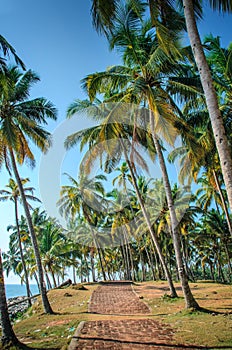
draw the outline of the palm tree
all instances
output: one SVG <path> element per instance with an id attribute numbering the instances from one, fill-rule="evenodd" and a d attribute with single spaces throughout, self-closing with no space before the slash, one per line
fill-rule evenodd
<path id="1" fill-rule="evenodd" d="M 74 178 L 67 174 L 68 178 L 71 183 L 71 185 L 62 186 L 60 195 L 61 197 L 57 203 L 60 208 L 61 214 L 70 219 L 75 219 L 76 215 L 81 213 L 84 217 L 89 226 L 90 231 L 96 248 L 97 249 L 102 271 L 103 279 L 106 280 L 106 276 L 102 261 L 102 255 L 101 248 L 98 241 L 97 237 L 94 231 L 95 222 L 92 208 L 97 208 L 103 199 L 101 195 L 103 195 L 104 191 L 101 181 L 106 179 L 104 175 L 98 175 L 91 179 L 88 178 L 82 168 L 80 172 L 78 181 L 74 179 Z"/>
<path id="2" fill-rule="evenodd" d="M 134 127 L 124 126 L 122 124 L 125 119 L 121 121 L 120 118 L 114 123 L 110 121 L 112 117 L 112 104 L 107 109 L 107 104 L 100 105 L 98 101 L 94 104 L 90 102 L 84 101 L 82 103 L 78 100 L 69 107 L 68 112 L 68 117 L 70 117 L 77 112 L 88 106 L 87 113 L 90 117 L 93 114 L 97 114 L 100 119 L 105 118 L 100 126 L 82 131 L 69 136 L 65 143 L 68 148 L 73 146 L 80 140 L 82 148 L 87 142 L 90 146 L 90 158 L 93 158 L 105 151 L 110 151 L 107 147 L 102 146 L 105 137 L 107 138 L 110 134 L 110 138 L 116 140 L 117 142 L 116 148 L 112 151 L 112 145 L 110 148 L 111 150 L 107 157 L 105 164 L 108 172 L 113 170 L 116 163 L 121 159 L 121 155 L 123 154 L 126 160 L 126 165 L 122 165 L 119 169 L 126 173 L 129 168 L 130 173 L 129 177 L 137 194 L 143 215 L 149 228 L 149 230 L 157 250 L 168 281 L 171 294 L 174 298 L 177 296 L 171 277 L 161 253 L 158 240 L 156 234 L 153 229 L 152 224 L 149 218 L 149 214 L 146 209 L 137 185 L 137 181 L 134 172 L 135 172 L 135 168 L 130 159 L 136 157 L 142 166 L 146 166 L 145 162 L 135 149 L 135 145 L 130 148 L 134 148 L 129 157 L 127 148 L 130 143 L 128 133 L 130 132 L 131 137 L 137 139 L 148 148 L 152 156 L 152 148 L 154 150 L 152 146 L 148 147 L 151 142 L 151 135 L 147 132 L 143 132 L 137 126 L 136 131 L 136 136 L 133 135 Z M 91 161 L 87 158 L 85 170 L 88 172 Z M 120 108 L 115 107 L 115 114 L 120 114 Z M 120 237 L 124 235 L 124 232 L 119 227 Z M 121 179 L 125 186 L 125 173 Z M 96 145 L 97 152 L 91 150 L 94 145 Z M 123 138 L 128 140 L 128 144 L 125 144 Z M 128 112 L 128 107 L 126 106 L 124 113 Z"/>
<path id="3" fill-rule="evenodd" d="M 45 216 L 42 223 L 36 227 L 37 235 L 38 242 L 39 242 L 42 264 L 46 273 L 50 273 L 53 282 L 53 286 L 57 287 L 55 275 L 62 275 L 64 271 L 66 264 L 69 260 L 69 257 L 72 252 L 71 247 L 65 236 L 63 228 L 57 223 L 55 219 Z"/>
<path id="4" fill-rule="evenodd" d="M 0 253 L 0 315 L 1 325 L 2 331 L 1 342 L 3 346 L 16 345 L 20 344 L 13 330 L 10 320 L 8 311 L 6 298 L 5 291 L 4 282 L 3 269 L 2 265 L 1 250 Z"/>
<path id="5" fill-rule="evenodd" d="M 126 152 L 124 154 L 129 168 L 130 170 L 131 180 L 133 184 L 142 212 L 153 240 L 160 260 L 163 268 L 165 272 L 165 275 L 167 279 L 172 297 L 177 297 L 177 294 L 173 283 L 172 280 L 170 272 L 168 269 L 166 264 L 159 244 L 157 235 L 153 228 L 149 213 L 146 209 L 145 204 L 144 206 L 144 201 L 140 192 L 136 179 L 133 169 Z"/>
<path id="6" fill-rule="evenodd" d="M 37 98 L 32 100 L 28 100 L 30 89 L 39 79 L 35 73 L 29 70 L 23 74 L 17 67 L 4 69 L 4 72 L 0 72 L 0 88 L 2 92 L 0 99 L 0 141 L 2 146 L 0 159 L 2 164 L 4 160 L 7 168 L 10 166 L 14 174 L 24 209 L 29 229 L 39 274 L 40 288 L 44 309 L 46 313 L 53 313 L 47 297 L 45 283 L 44 285 L 43 271 L 37 241 L 32 222 L 29 208 L 17 166 L 17 162 L 22 165 L 26 159 L 33 165 L 34 163 L 34 157 L 29 145 L 29 140 L 35 143 L 43 152 L 46 151 L 50 143 L 50 134 L 42 128 L 41 124 L 47 124 L 46 117 L 56 119 L 56 111 L 52 103 L 43 98 Z"/>
<path id="7" fill-rule="evenodd" d="M 10 322 L 7 304 L 5 292 L 5 288 L 3 274 L 1 254 L 0 250 L 0 312 L 2 332 L 1 343 L 2 341 L 3 346 L 10 344 L 11 345 L 18 345 L 19 342 L 14 332 Z M 9 54 L 9 52 L 13 54 L 15 61 L 25 70 L 25 66 L 21 59 L 17 56 L 15 50 L 6 40 L 3 36 L 0 36 L 0 49 L 5 57 Z M 8 164 L 8 158 L 6 155 L 5 149 L 6 144 L 4 140 L 2 140 L 2 132 L 0 132 L 0 168 L 4 157 L 6 165 L 8 169 L 9 162 Z M 5 67 L 5 60 L 0 55 L 0 69 L 2 72 Z"/>
<path id="8" fill-rule="evenodd" d="M 22 279 L 21 272 L 22 274 L 22 269 L 19 267 L 21 263 L 21 258 L 19 250 L 17 231 L 15 235 L 14 233 L 10 235 L 9 248 L 7 251 L 2 253 L 3 263 L 3 267 L 7 277 L 8 277 L 10 272 L 13 271 L 13 273 L 17 275 Z"/>
<path id="9" fill-rule="evenodd" d="M 181 4 L 183 6 L 187 30 L 194 57 L 196 62 L 205 96 L 217 149 L 219 156 L 224 180 L 231 210 L 232 210 L 232 178 L 230 175 L 232 172 L 232 159 L 223 121 L 219 107 L 217 98 L 211 74 L 204 52 L 196 22 L 196 16 L 201 18 L 202 14 L 201 1 L 184 0 L 181 2 L 177 1 L 173 2 L 176 6 Z M 106 0 L 92 0 L 92 9 L 93 23 L 99 31 L 104 33 L 108 36 L 112 30 L 117 11 L 117 2 L 114 0 L 104 1 Z M 165 33 L 168 28 L 167 23 L 168 18 L 173 18 L 170 14 L 170 10 L 173 8 L 168 0 L 164 1 L 160 1 L 148 0 L 145 4 L 149 5 L 150 15 L 154 25 L 159 29 L 160 23 L 157 18 L 161 18 L 161 27 Z M 214 10 L 218 10 L 222 12 L 232 12 L 232 4 L 231 0 L 208 0 Z M 140 14 L 144 7 L 144 2 L 135 0 L 131 2 L 135 12 Z M 166 44 L 171 44 L 169 39 Z M 172 21 L 175 27 L 176 22 Z"/>
<path id="10" fill-rule="evenodd" d="M 12 55 L 14 59 L 16 64 L 18 65 L 23 69 L 25 69 L 25 65 L 22 61 L 17 55 L 15 50 L 5 38 L 1 35 L 0 36 L 0 54 L 2 51 L 4 58 L 0 56 L 0 68 L 4 68 L 6 64 L 5 57 L 9 57 L 10 53 Z"/>
<path id="11" fill-rule="evenodd" d="M 200 188 L 197 189 L 196 194 L 197 200 L 197 204 L 205 211 L 209 210 L 208 209 L 212 204 L 212 203 L 216 205 L 217 210 L 220 214 L 219 205 L 222 206 L 221 199 L 219 193 L 217 192 L 217 188 L 214 179 L 209 177 L 207 173 L 203 173 L 199 179 L 197 179 L 197 183 L 200 184 Z"/>
<path id="12" fill-rule="evenodd" d="M 159 139 L 161 135 L 166 137 L 166 141 L 173 145 L 177 132 L 176 128 L 172 125 L 177 121 L 177 115 L 180 111 L 175 105 L 170 95 L 165 89 L 166 83 L 161 84 L 162 80 L 169 76 L 170 85 L 167 90 L 176 94 L 178 90 L 175 84 L 179 83 L 180 91 L 187 93 L 190 100 L 199 91 L 198 87 L 193 85 L 189 86 L 183 84 L 183 79 L 179 79 L 171 76 L 171 72 L 177 72 L 177 63 L 170 58 L 157 43 L 151 30 L 147 23 L 143 26 L 139 25 L 139 21 L 136 19 L 132 10 L 129 8 L 119 12 L 119 17 L 116 10 L 114 21 L 114 26 L 111 30 L 109 37 L 110 44 L 112 48 L 120 49 L 123 55 L 125 66 L 118 66 L 109 68 L 106 72 L 96 73 L 88 76 L 83 81 L 83 85 L 92 101 L 95 97 L 97 92 L 101 92 L 107 88 L 112 101 L 114 94 L 118 91 L 123 91 L 116 95 L 121 97 L 121 101 L 127 101 L 141 103 L 145 100 L 149 107 L 149 120 L 150 128 L 160 165 L 162 173 L 167 200 L 171 218 L 172 232 L 179 274 L 186 302 L 186 307 L 199 308 L 190 290 L 182 259 L 180 240 L 180 236 L 178 230 L 178 222 L 175 211 L 169 179 L 166 166 Z M 186 83 L 190 81 L 186 78 Z"/>
<path id="13" fill-rule="evenodd" d="M 208 110 L 216 145 L 218 152 L 223 176 L 229 201 L 230 208 L 232 211 L 232 179 L 231 175 L 232 171 L 232 161 L 230 149 L 223 121 L 219 107 L 217 96 L 209 66 L 204 52 L 197 26 L 194 8 L 194 4 L 192 0 L 183 0 L 184 13 L 185 15 L 187 29 L 194 57 L 196 62 L 205 96 Z M 215 9 L 224 12 L 232 12 L 232 2 L 227 0 L 209 0 L 210 5 Z"/>
<path id="14" fill-rule="evenodd" d="M 195 256 L 200 258 L 203 270 L 204 278 L 206 274 L 205 267 L 206 263 L 210 266 L 211 278 L 214 279 L 214 271 L 217 270 L 218 275 L 218 279 L 225 282 L 225 277 L 223 271 L 223 266 L 227 268 L 229 277 L 231 274 L 231 253 L 228 247 L 231 241 L 227 224 L 224 215 L 219 213 L 215 209 L 211 209 L 211 210 L 205 213 L 204 214 L 193 230 L 191 237 L 191 240 L 196 249 Z"/>
<path id="15" fill-rule="evenodd" d="M 9 183 L 5 186 L 10 190 L 0 190 L 0 201 L 4 201 L 8 200 L 13 201 L 14 205 L 15 213 L 16 228 L 17 228 L 18 243 L 24 274 L 25 281 L 27 294 L 27 297 L 30 298 L 30 291 L 27 270 L 24 257 L 21 239 L 18 214 L 18 200 L 20 200 L 20 195 L 17 183 L 13 180 L 15 179 L 9 178 Z M 34 188 L 32 187 L 24 187 L 24 191 L 27 201 L 30 200 L 37 201 L 41 201 L 33 195 Z M 30 180 L 27 178 L 25 179 L 21 179 L 22 185 L 24 186 Z M 28 299 L 28 305 L 31 306 L 31 301 L 32 300 Z"/>

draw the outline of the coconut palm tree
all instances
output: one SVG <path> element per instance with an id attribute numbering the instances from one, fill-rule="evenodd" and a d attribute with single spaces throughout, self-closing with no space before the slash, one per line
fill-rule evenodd
<path id="1" fill-rule="evenodd" d="M 0 190 L 0 201 L 4 201 L 9 200 L 13 202 L 14 203 L 15 217 L 16 227 L 17 229 L 18 243 L 21 259 L 23 269 L 27 294 L 27 297 L 30 298 L 30 290 L 27 270 L 24 257 L 21 239 L 20 229 L 19 225 L 18 208 L 18 201 L 20 201 L 20 195 L 17 183 L 13 180 L 15 179 L 9 178 L 9 183 L 5 186 L 10 190 Z M 30 200 L 40 202 L 40 200 L 34 196 L 33 195 L 34 188 L 32 187 L 25 187 L 25 183 L 26 185 L 29 180 L 27 177 L 26 179 L 21 179 L 22 184 L 24 189 L 24 191 L 27 201 Z M 32 300 L 28 299 L 28 305 L 31 306 L 31 301 Z"/>
<path id="2" fill-rule="evenodd" d="M 15 63 L 23 69 L 25 69 L 25 65 L 16 53 L 15 49 L 11 46 L 9 42 L 1 35 L 0 36 L 0 55 L 2 51 L 3 57 L 0 56 L 0 69 L 5 67 L 6 65 L 6 56 L 7 58 L 11 55 L 12 55 L 15 61 Z"/>
<path id="3" fill-rule="evenodd" d="M 56 220 L 49 217 L 45 216 L 42 220 L 41 224 L 36 227 L 37 235 L 38 242 L 39 242 L 42 264 L 46 273 L 51 275 L 54 288 L 58 286 L 57 285 L 56 276 L 63 276 L 66 267 L 70 261 L 70 256 L 77 250 L 67 239 L 65 235 L 64 230 L 56 221 Z"/>
<path id="4" fill-rule="evenodd" d="M 230 148 L 224 126 L 223 120 L 219 106 L 218 100 L 209 66 L 204 52 L 197 26 L 194 8 L 194 2 L 191 0 L 183 0 L 183 5 L 186 22 L 186 25 L 193 53 L 199 73 L 206 100 L 208 110 L 216 145 L 218 152 L 223 176 L 229 201 L 230 208 L 232 211 L 232 178 L 230 174 L 232 173 L 232 161 Z M 208 0 L 213 9 L 216 9 L 223 12 L 232 12 L 232 2 L 227 0 Z"/>
<path id="5" fill-rule="evenodd" d="M 112 111 L 112 105 L 107 106 L 107 104 L 100 105 L 98 101 L 94 104 L 77 101 L 68 108 L 68 117 L 70 117 L 78 111 L 81 111 L 87 105 L 89 106 L 86 110 L 87 115 L 97 114 L 98 118 L 103 119 L 102 125 L 76 133 L 68 137 L 65 143 L 68 148 L 72 147 L 79 141 L 81 141 L 81 148 L 87 143 L 90 148 L 90 154 L 93 159 L 101 153 L 108 152 L 105 164 L 107 173 L 115 169 L 115 165 L 120 161 L 122 154 L 126 160 L 126 165 L 121 167 L 123 171 L 127 171 L 127 167 L 130 172 L 129 178 L 130 178 L 139 200 L 142 212 L 157 250 L 168 281 L 171 294 L 174 298 L 177 296 L 171 277 L 162 255 L 157 238 L 144 203 L 137 185 L 137 181 L 135 175 L 135 168 L 131 161 L 135 156 L 140 164 L 146 168 L 146 164 L 133 144 L 133 148 L 129 146 L 130 143 L 128 133 L 138 141 L 146 147 L 151 154 L 152 159 L 154 159 L 154 146 L 151 145 L 151 135 L 150 133 L 138 128 L 136 130 L 136 136 L 133 135 L 134 127 L 129 125 L 123 126 L 123 120 L 119 120 L 115 121 Z M 104 140 L 108 141 L 109 134 L 111 139 L 116 140 L 116 147 L 104 147 Z M 87 165 L 85 170 L 88 172 L 90 162 L 87 156 Z M 121 111 L 115 107 L 115 114 L 118 115 Z M 128 148 L 132 148 L 132 151 L 130 155 L 128 153 Z M 124 234 L 119 227 L 120 232 L 119 236 L 123 236 Z M 125 110 L 123 110 L 124 113 L 128 112 L 128 105 Z M 128 140 L 128 144 L 125 144 L 123 138 Z M 97 152 L 92 150 L 96 145 Z M 112 118 L 115 122 L 111 121 Z"/>
<path id="6" fill-rule="evenodd" d="M 161 27 L 166 34 L 167 24 L 168 18 L 174 19 L 170 14 L 172 8 L 179 5 L 183 6 L 187 30 L 191 46 L 200 76 L 201 81 L 205 96 L 217 149 L 219 155 L 221 167 L 229 202 L 230 208 L 232 211 L 232 178 L 230 175 L 232 172 L 232 158 L 219 105 L 210 70 L 204 52 L 197 25 L 196 18 L 202 17 L 202 2 L 190 0 L 175 1 L 172 5 L 169 0 L 163 1 L 159 1 L 149 0 L 145 2 L 135 0 L 126 2 L 131 3 L 135 13 L 140 14 L 144 9 L 144 4 L 149 6 L 150 15 L 154 25 L 159 29 L 159 22 L 157 19 L 161 20 Z M 117 11 L 117 1 L 113 0 L 106 1 L 104 0 L 92 0 L 92 9 L 93 23 L 99 31 L 104 33 L 108 36 L 115 24 L 115 20 Z M 213 9 L 222 12 L 232 12 L 232 0 L 209 0 L 208 2 Z M 175 27 L 177 22 L 171 20 Z M 166 45 L 170 44 L 170 40 L 168 40 Z M 165 39 L 169 38 L 166 35 Z"/>
<path id="7" fill-rule="evenodd" d="M 21 278 L 22 269 L 18 267 L 21 263 L 21 258 L 18 245 L 18 241 L 17 232 L 16 234 L 10 235 L 9 248 L 6 252 L 2 252 L 3 263 L 3 267 L 7 277 L 8 277 L 10 272 L 13 271 L 13 273 L 17 275 Z"/>
<path id="8" fill-rule="evenodd" d="M 4 280 L 2 263 L 1 250 L 0 251 L 0 315 L 1 325 L 2 331 L 1 342 L 3 346 L 17 345 L 20 343 L 19 342 L 13 330 L 10 320 L 7 305 L 5 290 L 4 284 Z"/>
<path id="9" fill-rule="evenodd" d="M 98 92 L 101 92 L 108 88 L 113 100 L 115 91 L 121 91 L 117 96 L 121 96 L 121 101 L 127 101 L 141 103 L 145 101 L 150 109 L 149 114 L 149 120 L 150 128 L 160 165 L 162 173 L 167 200 L 170 213 L 174 245 L 180 279 L 181 281 L 187 307 L 199 308 L 193 296 L 189 287 L 183 264 L 180 246 L 180 236 L 178 230 L 178 222 L 175 211 L 170 184 L 163 154 L 160 142 L 160 136 L 164 136 L 169 143 L 172 145 L 178 132 L 173 125 L 177 120 L 177 114 L 179 111 L 169 93 L 181 91 L 186 93 L 191 100 L 199 92 L 198 87 L 192 84 L 187 86 L 188 78 L 183 85 L 183 79 L 178 81 L 177 77 L 171 77 L 172 73 L 177 71 L 179 66 L 167 56 L 163 49 L 158 45 L 153 32 L 147 23 L 143 27 L 136 19 L 132 10 L 128 9 L 115 14 L 114 25 L 109 36 L 110 47 L 119 49 L 123 54 L 125 65 L 121 66 L 111 67 L 105 72 L 96 73 L 88 76 L 83 80 L 83 85 L 89 95 L 90 99 L 93 100 Z M 165 83 L 161 83 L 163 78 L 167 84 L 167 76 L 169 79 L 169 88 Z M 177 89 L 177 80 L 179 84 Z"/>
<path id="10" fill-rule="evenodd" d="M 89 226 L 93 241 L 96 248 L 97 249 L 102 271 L 103 279 L 106 280 L 106 276 L 105 271 L 103 267 L 102 260 L 102 255 L 101 248 L 98 241 L 97 237 L 94 231 L 95 222 L 93 212 L 93 208 L 96 209 L 103 200 L 102 196 L 104 193 L 104 189 L 101 181 L 106 179 L 104 175 L 98 175 L 91 179 L 87 177 L 86 173 L 81 168 L 78 180 L 77 182 L 74 178 L 67 174 L 68 178 L 71 183 L 71 185 L 62 186 L 60 195 L 61 197 L 58 201 L 58 205 L 60 209 L 61 214 L 65 216 L 66 219 L 75 219 L 76 215 L 81 213 L 84 217 Z"/>
<path id="11" fill-rule="evenodd" d="M 0 252 L 0 312 L 2 332 L 1 342 L 3 346 L 8 344 L 13 345 L 18 345 L 19 342 L 14 332 L 10 322 L 6 299 L 4 282 L 2 266 L 1 251 Z M 10 52 L 12 54 L 16 62 L 25 70 L 25 66 L 21 59 L 17 55 L 15 49 L 10 45 L 4 37 L 0 35 L 0 53 L 3 53 L 4 58 L 0 55 L 0 71 L 3 71 L 6 67 L 5 56 L 6 58 Z M 2 138 L 2 134 L 0 131 L 0 168 L 4 159 L 7 168 L 9 169 L 8 164 L 9 166 L 8 158 L 6 152 L 6 147 L 5 149 L 6 143 Z"/>
<path id="12" fill-rule="evenodd" d="M 10 166 L 17 183 L 29 229 L 37 265 L 40 284 L 40 288 L 44 309 L 46 313 L 53 313 L 47 297 L 45 283 L 44 285 L 43 271 L 36 237 L 32 223 L 29 207 L 27 202 L 18 170 L 17 163 L 22 164 L 27 160 L 32 166 L 35 161 L 28 141 L 34 142 L 43 152 L 47 150 L 50 143 L 50 134 L 44 130 L 41 124 L 47 124 L 46 118 L 56 119 L 56 111 L 52 103 L 43 98 L 38 98 L 31 100 L 28 99 L 31 87 L 35 83 L 39 81 L 38 76 L 33 71 L 29 70 L 23 74 L 17 67 L 4 69 L 0 74 L 0 87 L 1 91 L 0 104 L 0 133 L 1 151 L 0 162 L 5 164 L 8 170 Z"/>

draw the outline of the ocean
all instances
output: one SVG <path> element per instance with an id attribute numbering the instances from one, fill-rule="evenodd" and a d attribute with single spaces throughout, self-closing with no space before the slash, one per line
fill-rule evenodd
<path id="1" fill-rule="evenodd" d="M 11 298 L 19 296 L 26 296 L 26 290 L 25 285 L 17 284 L 7 284 L 5 285 L 6 291 L 6 299 Z M 37 285 L 30 285 L 30 288 L 32 295 L 38 294 L 39 292 Z"/>

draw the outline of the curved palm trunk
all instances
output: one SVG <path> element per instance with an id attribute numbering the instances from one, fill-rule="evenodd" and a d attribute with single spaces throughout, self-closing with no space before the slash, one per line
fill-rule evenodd
<path id="1" fill-rule="evenodd" d="M 228 226 L 231 237 L 232 237 L 232 227 L 230 218 L 227 206 L 226 207 L 225 199 L 224 197 L 219 183 L 217 174 L 215 170 L 213 170 L 213 174 L 218 191 L 219 192 L 220 198 L 222 202 L 223 209 L 225 213 L 226 219 Z"/>
<path id="2" fill-rule="evenodd" d="M 33 276 L 35 279 L 38 289 L 39 291 L 40 287 L 39 289 L 39 283 L 38 278 L 36 273 L 34 272 Z"/>
<path id="3" fill-rule="evenodd" d="M 45 268 L 44 274 L 47 282 L 47 288 L 48 290 L 52 289 L 52 285 L 49 278 L 48 273 Z"/>
<path id="4" fill-rule="evenodd" d="M 139 253 L 140 257 L 141 271 L 141 280 L 143 283 L 146 279 L 146 276 L 144 262 L 143 255 L 140 249 Z"/>
<path id="5" fill-rule="evenodd" d="M 200 308 L 193 295 L 189 286 L 187 276 L 184 267 L 181 250 L 181 246 L 180 235 L 178 227 L 178 221 L 177 219 L 172 196 L 171 187 L 168 175 L 166 166 L 160 144 L 154 130 L 154 119 L 150 110 L 150 121 L 152 133 L 153 140 L 156 150 L 158 157 L 163 179 L 167 202 L 170 214 L 172 235 L 177 265 L 178 269 L 178 273 L 180 280 L 184 297 L 185 299 L 186 308 L 191 308 L 198 309 Z"/>
<path id="6" fill-rule="evenodd" d="M 96 282 L 95 269 L 94 257 L 93 253 L 94 254 L 92 250 L 90 253 L 91 272 L 92 274 L 92 281 L 95 282 Z"/>
<path id="7" fill-rule="evenodd" d="M 150 233 L 156 249 L 158 255 L 161 263 L 163 267 L 165 274 L 169 287 L 171 295 L 171 297 L 177 297 L 177 294 L 174 285 L 172 281 L 171 275 L 168 269 L 163 256 L 158 240 L 158 238 L 154 230 L 148 213 L 145 207 L 140 193 L 134 173 L 129 160 L 128 157 L 123 141 L 121 139 L 121 144 L 123 148 L 125 159 L 128 165 L 130 172 L 132 180 L 133 185 L 141 207 L 142 212 L 147 224 Z"/>
<path id="8" fill-rule="evenodd" d="M 50 272 L 52 277 L 53 283 L 53 288 L 56 288 L 57 286 L 56 279 L 55 278 L 55 274 L 52 267 L 50 267 Z"/>
<path id="9" fill-rule="evenodd" d="M 73 284 L 76 284 L 76 270 L 74 265 L 72 266 L 73 276 Z"/>
<path id="10" fill-rule="evenodd" d="M 87 278 L 87 282 L 89 282 L 89 267 L 86 254 L 84 254 L 84 260 L 86 268 Z"/>
<path id="11" fill-rule="evenodd" d="M 121 241 L 120 248 L 121 255 L 122 259 L 123 268 L 124 272 L 124 279 L 127 279 L 125 278 L 126 276 L 126 269 L 125 256 L 124 245 L 123 241 Z"/>
<path id="12" fill-rule="evenodd" d="M 155 276 L 154 269 L 151 259 L 151 257 L 145 244 L 145 250 L 148 260 L 148 264 L 150 268 L 151 274 L 152 272 L 152 277 L 154 281 L 156 280 Z"/>
<path id="13" fill-rule="evenodd" d="M 10 155 L 12 167 L 16 180 L 19 190 L 23 205 L 30 235 L 33 248 L 35 256 L 37 268 L 38 270 L 39 286 L 45 313 L 51 314 L 53 313 L 52 309 L 48 300 L 46 289 L 46 283 L 45 285 L 43 270 L 41 261 L 40 254 L 36 237 L 29 209 L 26 199 L 21 180 L 18 171 L 14 155 L 12 148 L 10 151 Z"/>
<path id="14" fill-rule="evenodd" d="M 1 249 L 0 252 L 0 315 L 2 336 L 1 337 L 1 344 L 4 346 L 9 345 L 16 346 L 20 343 L 16 336 L 14 332 L 10 321 L 7 304 L 6 296 L 5 291 L 4 280 L 2 263 L 1 254 Z"/>
<path id="15" fill-rule="evenodd" d="M 125 239 L 127 246 L 128 255 L 129 271 L 129 279 L 133 281 L 134 281 L 134 266 L 132 253 L 130 244 L 128 240 L 128 234 L 126 231 L 125 235 Z"/>
<path id="16" fill-rule="evenodd" d="M 154 258 L 154 259 L 156 270 L 155 270 L 158 274 L 158 278 L 160 281 L 161 277 L 162 273 L 161 274 L 161 269 L 160 262 L 158 261 L 159 259 L 157 257 L 157 253 L 155 249 L 155 246 L 153 240 L 151 240 L 152 248 L 151 246 L 153 254 Z"/>
<path id="17" fill-rule="evenodd" d="M 91 230 L 92 236 L 96 247 L 99 259 L 101 269 L 103 277 L 103 280 L 106 281 L 107 277 L 106 279 L 106 274 L 104 268 L 102 258 L 102 252 L 100 248 L 96 237 L 95 234 L 91 228 Z M 104 256 L 103 257 L 104 259 Z"/>
<path id="18" fill-rule="evenodd" d="M 14 203 L 15 205 L 15 215 L 17 231 L 19 248 L 20 252 L 21 259 L 24 273 L 25 278 L 25 282 L 27 294 L 28 300 L 28 306 L 31 307 L 32 303 L 31 304 L 30 294 L 31 296 L 29 284 L 28 274 L 27 270 L 23 253 L 20 231 L 18 219 L 18 209 L 17 200 L 16 198 Z"/>
<path id="19" fill-rule="evenodd" d="M 199 73 L 206 100 L 206 102 L 210 118 L 213 132 L 220 160 L 221 167 L 228 198 L 229 204 L 232 212 L 232 162 L 230 149 L 226 135 L 225 129 L 223 124 L 223 120 L 219 109 L 217 97 L 209 67 L 204 53 L 194 14 L 193 4 L 193 0 L 183 0 L 184 12 L 188 34 L 193 53 Z"/>
<path id="20" fill-rule="evenodd" d="M 125 231 L 123 234 L 124 238 L 123 240 L 124 242 L 123 241 L 125 251 L 125 255 L 126 271 L 126 278 L 127 280 L 131 280 L 131 276 L 130 261 L 129 256 L 128 243 Z"/>
<path id="21" fill-rule="evenodd" d="M 132 252 L 130 244 L 128 242 L 128 247 L 130 259 L 131 265 L 131 277 L 132 281 L 135 281 L 135 276 L 134 265 Z"/>
<path id="22" fill-rule="evenodd" d="M 91 223 L 91 219 L 88 213 L 83 210 L 85 218 L 86 218 L 90 226 L 90 228 L 94 243 L 97 250 L 98 255 L 101 269 L 103 277 L 103 280 L 106 281 L 106 274 L 103 266 L 102 257 L 103 255 L 103 260 L 104 258 L 104 257 L 103 253 L 101 257 L 101 250 L 99 246 L 98 241 L 93 229 L 92 230 Z"/>
<path id="23" fill-rule="evenodd" d="M 111 273 L 110 268 L 108 263 L 107 265 L 107 262 L 105 258 L 105 252 L 103 248 L 100 248 L 102 255 L 103 260 L 106 267 L 108 276 L 108 280 L 112 280 L 111 275 Z"/>

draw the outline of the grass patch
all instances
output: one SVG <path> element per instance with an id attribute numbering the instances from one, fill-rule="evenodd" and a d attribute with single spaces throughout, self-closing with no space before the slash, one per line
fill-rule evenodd
<path id="1" fill-rule="evenodd" d="M 232 307 L 231 303 L 232 287 L 229 285 L 205 282 L 203 283 L 199 282 L 190 284 L 193 294 L 202 308 L 208 312 L 200 311 L 186 310 L 183 296 L 179 284 L 175 283 L 179 298 L 169 298 L 167 282 L 152 282 L 136 283 L 133 287 L 138 295 L 151 307 L 151 315 L 142 317 L 146 317 L 153 318 L 170 325 L 175 331 L 174 340 L 176 344 L 182 344 L 199 346 L 203 346 L 210 349 L 223 349 L 232 348 Z M 40 298 L 20 319 L 15 322 L 14 327 L 15 332 L 20 341 L 28 346 L 28 349 L 66 350 L 71 339 L 78 325 L 82 321 L 124 319 L 138 318 L 133 315 L 124 316 L 88 314 L 88 304 L 93 291 L 97 288 L 98 284 L 83 284 L 84 288 L 74 287 L 71 286 L 64 289 L 56 289 L 48 292 L 48 298 L 56 315 L 48 315 L 44 314 Z"/>
<path id="2" fill-rule="evenodd" d="M 153 317 L 171 325 L 175 330 L 175 343 L 180 344 L 203 346 L 210 349 L 223 349 L 232 348 L 232 305 L 231 301 L 232 293 L 232 289 L 231 285 L 220 284 L 213 282 L 205 282 L 189 283 L 194 296 L 203 310 L 197 311 L 189 309 L 185 309 L 185 303 L 179 284 L 174 284 L 177 288 L 179 297 L 173 299 L 165 295 L 168 288 L 163 282 L 156 282 L 144 283 L 137 287 L 136 292 L 143 295 L 145 301 L 148 303 L 152 310 Z"/>

